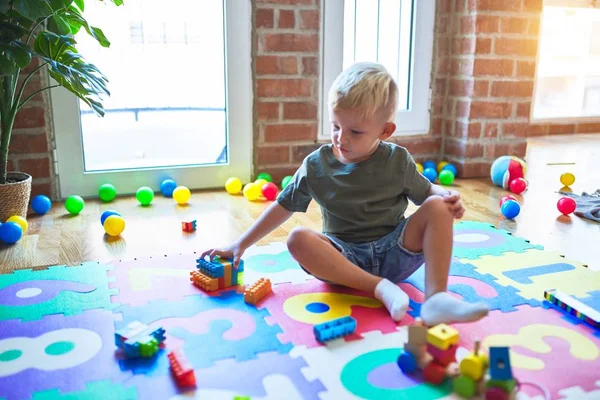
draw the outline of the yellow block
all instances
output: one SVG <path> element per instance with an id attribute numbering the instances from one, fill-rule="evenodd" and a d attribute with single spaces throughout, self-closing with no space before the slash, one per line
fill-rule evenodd
<path id="1" fill-rule="evenodd" d="M 476 381 L 482 378 L 485 373 L 488 366 L 488 358 L 486 354 L 480 351 L 477 355 L 471 354 L 463 359 L 460 364 L 460 370 L 461 374 L 465 375 L 471 378 Z"/>
<path id="2" fill-rule="evenodd" d="M 451 345 L 458 344 L 459 338 L 459 332 L 451 326 L 444 324 L 440 324 L 428 329 L 427 337 L 427 341 L 434 346 L 442 350 L 447 350 Z"/>

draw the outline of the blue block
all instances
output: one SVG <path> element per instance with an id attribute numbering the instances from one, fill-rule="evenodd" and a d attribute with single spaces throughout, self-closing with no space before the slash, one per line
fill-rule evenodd
<path id="1" fill-rule="evenodd" d="M 530 267 L 517 270 L 503 272 L 503 276 L 504 275 L 513 280 L 519 283 L 524 284 L 530 284 L 534 283 L 529 277 L 540 275 L 562 272 L 575 269 L 574 265 L 563 263 L 556 263 L 552 264 Z"/>
<path id="2" fill-rule="evenodd" d="M 207 261 L 201 258 L 197 258 L 197 268 L 204 274 L 213 278 L 220 278 L 224 276 L 224 266 L 216 261 Z"/>
<path id="3" fill-rule="evenodd" d="M 313 328 L 314 335 L 319 342 L 323 342 L 351 334 L 355 331 L 358 322 L 350 316 L 346 316 L 323 323 L 315 325 Z"/>
<path id="4" fill-rule="evenodd" d="M 397 364 L 404 374 L 409 374 L 414 372 L 417 368 L 417 363 L 416 359 L 413 354 L 406 352 L 408 351 L 403 351 L 400 355 L 397 360 Z"/>
<path id="5" fill-rule="evenodd" d="M 510 361 L 509 348 L 507 347 L 494 346 L 489 348 L 489 369 L 492 380 L 509 380 L 513 379 Z"/>

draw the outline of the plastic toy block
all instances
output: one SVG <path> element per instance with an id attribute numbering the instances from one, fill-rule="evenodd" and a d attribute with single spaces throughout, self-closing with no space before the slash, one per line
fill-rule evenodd
<path id="1" fill-rule="evenodd" d="M 456 361 L 455 355 L 458 345 L 456 344 L 449 347 L 445 350 L 442 350 L 435 346 L 431 344 L 427 344 L 427 352 L 432 356 L 436 363 L 441 364 L 439 365 L 447 366 L 451 363 Z"/>
<path id="2" fill-rule="evenodd" d="M 219 289 L 219 284 L 218 279 L 212 278 L 207 276 L 203 274 L 199 271 L 190 271 L 190 281 L 197 287 L 203 290 L 208 291 L 214 291 Z"/>
<path id="3" fill-rule="evenodd" d="M 191 232 L 196 231 L 197 227 L 197 223 L 196 220 L 192 220 L 194 221 L 186 222 L 187 221 L 182 222 L 182 230 L 186 232 Z"/>
<path id="4" fill-rule="evenodd" d="M 179 387 L 187 387 L 196 386 L 196 378 L 192 367 L 187 360 L 184 355 L 181 349 L 172 351 L 168 355 L 168 357 L 172 373 Z"/>
<path id="5" fill-rule="evenodd" d="M 446 350 L 452 345 L 458 344 L 459 338 L 459 334 L 457 330 L 445 324 L 440 324 L 428 329 L 427 337 L 427 342 L 432 345 L 442 350 Z"/>
<path id="6" fill-rule="evenodd" d="M 433 361 L 426 365 L 423 371 L 424 378 L 426 382 L 436 385 L 440 385 L 444 381 L 446 377 L 446 370 L 445 366 L 439 364 Z"/>
<path id="7" fill-rule="evenodd" d="M 324 342 L 351 334 L 355 331 L 358 322 L 350 316 L 346 316 L 323 323 L 313 326 L 313 331 L 316 338 L 319 342 Z"/>
<path id="8" fill-rule="evenodd" d="M 208 277 L 215 278 L 219 278 L 224 276 L 224 265 L 218 262 L 214 261 L 207 261 L 202 258 L 197 258 L 197 266 L 198 270 Z"/>
<path id="9" fill-rule="evenodd" d="M 489 352 L 490 372 L 491 380 L 500 381 L 504 381 L 513 379 L 510 360 L 509 349 L 508 347 L 503 347 L 498 346 L 494 347 L 490 347 Z"/>
<path id="10" fill-rule="evenodd" d="M 261 278 L 249 287 L 245 289 L 244 296 L 244 302 L 255 305 L 260 302 L 263 298 L 272 292 L 272 288 L 271 281 L 267 278 Z"/>
<path id="11" fill-rule="evenodd" d="M 557 290 L 546 290 L 544 293 L 544 297 L 549 301 L 568 313 L 586 322 L 595 328 L 600 328 L 600 312 L 578 300 L 574 297 Z"/>
<path id="12" fill-rule="evenodd" d="M 122 350 L 127 358 L 133 358 L 142 357 L 146 358 L 151 357 L 158 351 L 159 347 L 165 340 L 165 331 L 162 327 L 156 328 L 152 328 L 138 321 L 133 321 L 124 328 L 115 333 L 115 345 Z"/>
<path id="13" fill-rule="evenodd" d="M 490 388 L 486 390 L 485 397 L 486 400 L 509 400 L 510 398 L 509 394 L 507 394 L 504 390 L 500 388 L 494 387 L 495 388 Z"/>
<path id="14" fill-rule="evenodd" d="M 512 379 L 506 380 L 497 380 L 491 379 L 486 382 L 486 387 L 489 388 L 498 388 L 502 389 L 505 393 L 510 393 L 515 388 L 517 384 L 516 380 Z"/>
<path id="15" fill-rule="evenodd" d="M 475 348 L 474 352 L 463 358 L 460 364 L 460 371 L 463 375 L 467 376 L 475 381 L 479 381 L 484 375 L 488 367 L 488 358 L 485 353 L 480 351 L 480 342 L 476 340 L 475 344 Z"/>

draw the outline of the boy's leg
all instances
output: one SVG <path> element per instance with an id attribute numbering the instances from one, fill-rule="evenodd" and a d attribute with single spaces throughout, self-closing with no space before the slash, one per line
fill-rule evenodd
<path id="1" fill-rule="evenodd" d="M 410 218 L 406 225 L 402 243 L 403 247 L 410 251 L 417 252 L 423 251 L 425 258 L 425 296 L 426 300 L 421 309 L 421 316 L 424 322 L 429 325 L 435 325 L 441 323 L 464 322 L 477 320 L 488 314 L 488 308 L 484 303 L 472 304 L 457 299 L 446 292 L 453 245 L 453 227 L 454 215 L 442 198 L 438 196 L 432 196 L 426 200 Z"/>

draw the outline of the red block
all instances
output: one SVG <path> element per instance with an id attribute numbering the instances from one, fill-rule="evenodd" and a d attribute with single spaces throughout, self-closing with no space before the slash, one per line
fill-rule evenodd
<path id="1" fill-rule="evenodd" d="M 446 377 L 445 366 L 439 364 L 433 361 L 426 365 L 423 371 L 425 381 L 432 384 L 436 385 L 440 385 L 444 381 Z"/>
<path id="2" fill-rule="evenodd" d="M 179 386 L 183 387 L 196 386 L 196 380 L 193 368 L 191 366 L 186 359 L 181 350 L 175 350 L 168 354 L 169 363 L 170 361 L 171 370 Z"/>
<path id="3" fill-rule="evenodd" d="M 441 365 L 446 366 L 455 361 L 455 355 L 458 345 L 456 344 L 451 346 L 446 350 L 442 350 L 437 347 L 432 345 L 428 343 L 427 346 L 427 351 L 434 359 L 437 363 Z"/>

